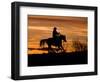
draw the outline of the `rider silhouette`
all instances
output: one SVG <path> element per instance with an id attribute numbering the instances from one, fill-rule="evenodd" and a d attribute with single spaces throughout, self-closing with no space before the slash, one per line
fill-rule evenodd
<path id="1" fill-rule="evenodd" d="M 53 33 L 53 38 L 55 43 L 58 44 L 59 42 L 59 34 L 61 33 L 57 32 L 57 28 L 55 27 L 54 26 Z"/>

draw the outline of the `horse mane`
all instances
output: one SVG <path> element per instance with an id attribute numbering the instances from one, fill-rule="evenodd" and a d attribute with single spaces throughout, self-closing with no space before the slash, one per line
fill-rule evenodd
<path id="1" fill-rule="evenodd" d="M 59 36 L 64 37 L 66 36 L 62 34 Z"/>

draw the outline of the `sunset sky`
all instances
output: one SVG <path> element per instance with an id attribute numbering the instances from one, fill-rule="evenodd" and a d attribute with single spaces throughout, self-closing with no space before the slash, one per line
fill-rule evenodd
<path id="1" fill-rule="evenodd" d="M 70 52 L 74 51 L 74 49 L 72 45 L 72 41 L 77 40 L 81 41 L 82 43 L 86 43 L 87 45 L 87 30 L 88 18 L 86 17 L 79 17 L 63 16 L 42 16 L 32 15 L 28 15 L 28 48 L 40 48 L 40 40 L 42 39 L 46 39 L 50 37 L 52 37 L 52 32 L 54 27 L 57 27 L 57 31 L 64 35 L 66 35 L 67 39 L 67 43 L 63 43 L 65 44 L 64 47 L 66 48 L 66 52 Z M 28 54 L 38 54 L 47 53 L 47 51 L 37 50 L 28 50 Z"/>

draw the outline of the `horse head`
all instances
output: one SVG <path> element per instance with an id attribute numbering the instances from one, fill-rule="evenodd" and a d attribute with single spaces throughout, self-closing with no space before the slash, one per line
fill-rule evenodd
<path id="1" fill-rule="evenodd" d="M 64 35 L 60 35 L 61 39 L 65 41 L 66 43 L 66 36 Z"/>

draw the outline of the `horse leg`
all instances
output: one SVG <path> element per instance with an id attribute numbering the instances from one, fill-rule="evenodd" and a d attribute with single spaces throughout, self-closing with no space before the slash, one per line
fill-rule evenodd
<path id="1" fill-rule="evenodd" d="M 59 50 L 62 50 L 60 46 L 57 46 L 56 53 L 59 53 Z"/>
<path id="2" fill-rule="evenodd" d="M 65 51 L 62 45 L 61 44 L 61 48 L 62 52 L 66 52 Z"/>
<path id="3" fill-rule="evenodd" d="M 52 45 L 48 44 L 48 53 L 51 53 L 51 46 Z"/>

